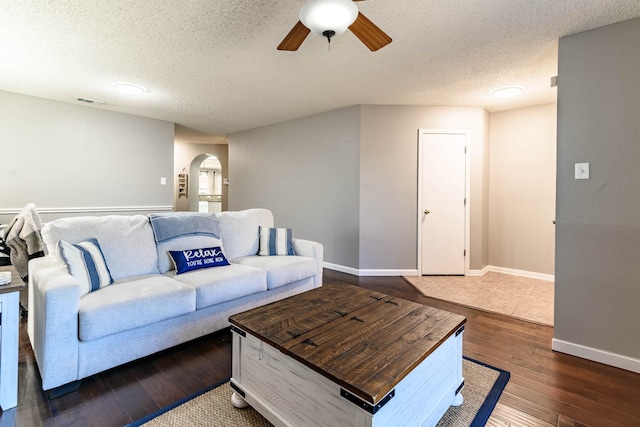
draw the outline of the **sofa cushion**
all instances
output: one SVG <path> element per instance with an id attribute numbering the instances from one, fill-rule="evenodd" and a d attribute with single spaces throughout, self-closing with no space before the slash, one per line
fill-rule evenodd
<path id="1" fill-rule="evenodd" d="M 173 271 L 164 274 L 192 287 L 196 289 L 196 308 L 200 309 L 232 300 L 267 290 L 267 279 L 265 270 L 249 266 L 233 264 L 230 265 L 194 271 L 178 275 Z"/>
<path id="2" fill-rule="evenodd" d="M 220 247 L 213 247 L 209 248 L 190 249 L 177 251 L 168 251 L 172 260 L 177 274 L 180 274 L 199 269 L 230 265 Z"/>
<path id="3" fill-rule="evenodd" d="M 171 212 L 149 215 L 150 221 L 156 240 L 159 272 L 164 273 L 175 267 L 170 255 L 169 251 L 179 251 L 197 248 L 220 247 L 224 254 L 223 244 L 220 235 L 219 224 L 215 215 L 196 212 Z"/>
<path id="4" fill-rule="evenodd" d="M 311 257 L 295 256 L 277 256 L 273 257 L 253 256 L 249 256 L 232 259 L 231 262 L 246 266 L 253 266 L 265 270 L 267 275 L 267 289 L 274 289 L 287 284 L 310 277 L 314 276 L 317 271 L 316 261 Z"/>
<path id="5" fill-rule="evenodd" d="M 84 341 L 88 341 L 127 330 L 152 324 L 171 318 L 195 311 L 196 292 L 192 287 L 163 275 L 155 274 L 127 278 L 116 282 L 109 286 L 81 297 L 79 308 L 79 338 Z"/>
<path id="6" fill-rule="evenodd" d="M 216 214 L 219 224 L 224 247 L 225 255 L 230 259 L 257 254 L 259 246 L 258 239 L 259 226 L 268 227 L 273 227 L 274 221 L 272 212 L 266 209 L 257 208 L 240 211 L 227 211 Z"/>
<path id="7" fill-rule="evenodd" d="M 61 261 L 65 263 L 68 271 L 79 283 L 81 287 L 81 295 L 94 291 L 109 285 L 113 282 L 98 241 L 94 238 L 86 241 L 75 244 L 68 243 L 63 240 L 58 240 L 57 253 Z"/>
<path id="8" fill-rule="evenodd" d="M 105 260 L 113 279 L 117 280 L 127 277 L 154 273 L 158 273 L 158 262 L 155 241 L 148 217 L 143 215 L 123 216 L 112 215 L 100 217 L 74 217 L 58 219 L 44 225 L 42 232 L 43 238 L 47 245 L 49 252 L 54 253 L 58 240 L 64 240 L 70 243 L 76 243 L 96 237 L 100 244 Z"/>
<path id="9" fill-rule="evenodd" d="M 263 256 L 284 256 L 295 255 L 293 245 L 292 232 L 292 228 L 279 228 L 259 227 L 259 250 L 258 255 Z"/>

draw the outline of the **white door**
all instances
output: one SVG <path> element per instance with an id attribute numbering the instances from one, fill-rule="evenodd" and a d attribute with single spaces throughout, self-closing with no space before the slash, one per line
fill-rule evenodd
<path id="1" fill-rule="evenodd" d="M 419 142 L 420 159 L 419 194 L 420 247 L 421 275 L 465 275 L 466 237 L 466 143 L 467 137 L 466 133 L 454 133 L 421 131 Z"/>

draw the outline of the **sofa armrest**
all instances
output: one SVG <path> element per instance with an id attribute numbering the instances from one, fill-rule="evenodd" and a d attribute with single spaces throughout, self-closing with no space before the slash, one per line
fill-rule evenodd
<path id="1" fill-rule="evenodd" d="M 29 267 L 29 300 L 28 333 L 42 378 L 42 385 L 44 391 L 77 380 L 78 372 L 78 318 L 80 295 L 80 284 L 66 271 L 66 266 L 51 256 L 30 260 Z"/>
<path id="2" fill-rule="evenodd" d="M 296 255 L 310 257 L 316 259 L 317 268 L 317 272 L 314 279 L 314 282 L 317 288 L 322 285 L 323 266 L 323 245 L 313 241 L 293 238 L 294 252 L 295 250 Z"/>

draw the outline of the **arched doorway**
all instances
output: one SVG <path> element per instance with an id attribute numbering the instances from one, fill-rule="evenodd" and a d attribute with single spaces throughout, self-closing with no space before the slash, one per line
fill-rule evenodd
<path id="1" fill-rule="evenodd" d="M 218 213 L 222 211 L 222 167 L 220 162 L 216 156 L 208 156 L 200 165 L 198 179 L 198 211 L 206 213 Z"/>
<path id="2" fill-rule="evenodd" d="M 222 166 L 217 156 L 205 153 L 195 157 L 191 163 L 189 174 L 192 178 L 189 183 L 189 210 L 196 212 L 218 213 L 223 210 L 222 202 L 223 196 L 223 191 Z"/>

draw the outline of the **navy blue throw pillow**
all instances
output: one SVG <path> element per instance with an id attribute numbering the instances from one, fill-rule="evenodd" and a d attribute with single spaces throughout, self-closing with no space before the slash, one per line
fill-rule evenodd
<path id="1" fill-rule="evenodd" d="M 177 274 L 180 274 L 198 269 L 205 268 L 229 265 L 229 264 L 220 246 L 207 248 L 192 249 L 177 251 L 168 251 L 174 263 Z"/>

